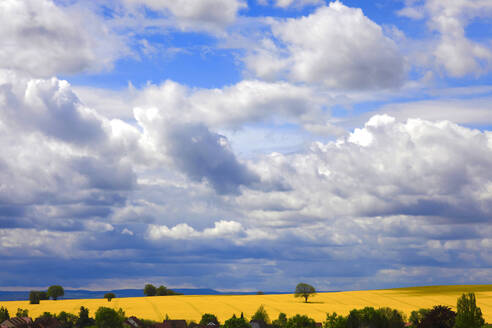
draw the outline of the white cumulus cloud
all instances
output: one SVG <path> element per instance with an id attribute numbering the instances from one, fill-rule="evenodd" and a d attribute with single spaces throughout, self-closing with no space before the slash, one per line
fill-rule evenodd
<path id="1" fill-rule="evenodd" d="M 402 83 L 405 73 L 405 62 L 395 43 L 383 34 L 382 28 L 364 15 L 361 9 L 348 7 L 337 1 L 319 8 L 313 13 L 308 16 L 281 20 L 274 20 L 271 24 L 272 32 L 275 39 L 266 38 L 245 59 L 246 64 L 249 69 L 262 78 L 272 79 L 284 76 L 291 80 L 312 83 L 321 83 L 329 87 L 336 88 L 361 89 L 368 88 L 392 88 L 397 87 Z"/>
<path id="2" fill-rule="evenodd" d="M 147 232 L 150 239 L 157 240 L 162 238 L 181 239 L 211 238 L 234 238 L 244 231 L 242 226 L 239 222 L 222 220 L 214 223 L 214 228 L 207 228 L 202 231 L 197 231 L 186 223 L 182 223 L 170 228 L 165 225 L 160 226 L 158 225 L 150 225 Z"/>
<path id="3" fill-rule="evenodd" d="M 110 30 L 99 17 L 87 10 L 80 7 L 69 7 L 59 6 L 50 0 L 9 0 L 0 2 L 0 68 L 12 69 L 27 72 L 34 76 L 45 77 L 60 74 L 67 74 L 91 71 L 97 71 L 110 68 L 115 60 L 123 55 L 127 50 L 121 39 Z"/>
<path id="4" fill-rule="evenodd" d="M 491 70 L 492 58 L 492 48 L 490 44 L 490 39 L 486 42 L 477 42 L 468 38 L 466 34 L 466 29 L 469 24 L 475 20 L 492 17 L 492 2 L 485 0 L 455 0 L 451 1 L 429 0 L 424 1 L 410 1 L 407 6 L 398 12 L 402 16 L 409 17 L 415 19 L 426 19 L 428 28 L 440 35 L 436 43 L 434 39 L 430 42 L 428 51 L 431 58 L 430 62 L 435 62 L 439 69 L 445 71 L 449 76 L 456 77 L 462 77 L 468 75 L 480 76 Z"/>

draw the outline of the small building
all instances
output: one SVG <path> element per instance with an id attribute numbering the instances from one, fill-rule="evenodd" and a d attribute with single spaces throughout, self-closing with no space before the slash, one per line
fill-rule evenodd
<path id="1" fill-rule="evenodd" d="M 125 320 L 123 324 L 126 327 L 135 328 L 139 328 L 143 327 L 143 323 L 137 318 L 134 316 L 132 316 L 126 319 Z"/>
<path id="2" fill-rule="evenodd" d="M 163 320 L 165 321 L 161 324 L 156 324 L 155 323 L 154 328 L 187 328 L 187 324 L 185 320 Z"/>
<path id="3" fill-rule="evenodd" d="M 14 317 L 7 320 L 6 320 L 0 324 L 0 328 L 33 328 L 33 323 L 31 318 L 27 317 Z"/>
<path id="4" fill-rule="evenodd" d="M 261 320 L 253 320 L 249 322 L 251 323 L 250 324 L 252 328 L 267 328 L 267 324 L 263 321 Z"/>

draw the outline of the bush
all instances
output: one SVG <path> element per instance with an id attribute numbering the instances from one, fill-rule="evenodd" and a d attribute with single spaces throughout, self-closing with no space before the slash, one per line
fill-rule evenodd
<path id="1" fill-rule="evenodd" d="M 373 307 L 366 307 L 360 310 L 355 309 L 350 312 L 347 318 L 347 328 L 357 328 L 365 326 L 370 327 L 383 327 L 385 320 L 380 312 L 376 311 Z"/>
<path id="2" fill-rule="evenodd" d="M 375 309 L 372 307 L 365 307 L 364 309 L 358 310 L 352 310 L 349 315 L 346 319 L 346 327 L 350 328 L 367 327 L 399 328 L 405 327 L 405 322 L 404 315 L 398 311 L 387 307 L 383 308 Z"/>
<path id="3" fill-rule="evenodd" d="M 118 312 L 113 309 L 105 307 L 101 307 L 96 311 L 95 318 L 95 323 L 98 328 L 123 328 L 124 316 L 124 312 L 120 309 Z"/>
<path id="4" fill-rule="evenodd" d="M 289 318 L 287 321 L 286 328 L 316 328 L 316 324 L 314 320 L 310 318 L 305 315 L 300 315 L 298 314 L 293 317 Z"/>
<path id="5" fill-rule="evenodd" d="M 29 315 L 29 311 L 26 309 L 24 309 L 18 308 L 16 313 L 16 317 L 28 317 Z"/>
<path id="6" fill-rule="evenodd" d="M 347 326 L 347 318 L 343 316 L 339 315 L 337 315 L 334 311 L 331 315 L 327 313 L 327 317 L 323 327 L 326 328 L 346 328 Z"/>
<path id="7" fill-rule="evenodd" d="M 481 310 L 480 308 L 476 306 L 476 299 L 474 293 L 470 293 L 468 294 L 464 294 L 458 299 L 457 304 L 457 312 L 455 322 L 455 328 L 480 328 L 484 326 L 484 321 Z"/>
<path id="8" fill-rule="evenodd" d="M 61 328 L 72 328 L 76 326 L 77 320 L 78 319 L 76 315 L 62 311 L 59 315 L 56 316 L 61 325 Z"/>

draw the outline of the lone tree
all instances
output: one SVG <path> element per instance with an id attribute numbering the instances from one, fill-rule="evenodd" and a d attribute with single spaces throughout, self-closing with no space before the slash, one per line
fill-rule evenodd
<path id="1" fill-rule="evenodd" d="M 104 295 L 104 299 L 105 298 L 109 301 L 107 302 L 111 302 L 112 299 L 116 297 L 114 293 L 110 292 L 111 293 L 107 293 Z"/>
<path id="2" fill-rule="evenodd" d="M 474 293 L 467 293 L 469 294 L 464 294 L 458 299 L 457 304 L 457 311 L 454 328 L 480 328 L 484 326 L 484 321 L 481 310 L 480 308 L 476 306 L 476 299 Z"/>
<path id="3" fill-rule="evenodd" d="M 64 290 L 62 286 L 56 285 L 54 285 L 49 287 L 47 292 L 48 296 L 52 298 L 53 300 L 57 300 L 58 298 L 59 297 L 64 296 Z"/>
<path id="4" fill-rule="evenodd" d="M 150 284 L 146 284 L 144 288 L 144 295 L 149 296 L 155 296 L 157 292 L 157 288 L 154 285 Z"/>
<path id="5" fill-rule="evenodd" d="M 302 297 L 304 298 L 306 303 L 307 303 L 308 297 L 312 296 L 311 297 L 316 295 L 316 292 L 314 287 L 308 284 L 304 283 L 300 283 L 296 286 L 295 295 L 293 296 L 298 297 Z"/>

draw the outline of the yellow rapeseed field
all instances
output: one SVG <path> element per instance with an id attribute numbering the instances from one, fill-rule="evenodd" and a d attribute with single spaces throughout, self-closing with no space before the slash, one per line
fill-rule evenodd
<path id="1" fill-rule="evenodd" d="M 290 316 L 296 314 L 305 314 L 320 322 L 325 320 L 327 312 L 335 312 L 346 315 L 352 309 L 368 306 L 379 307 L 389 307 L 398 309 L 409 315 L 411 311 L 421 308 L 429 308 L 435 305 L 446 305 L 456 309 L 457 298 L 464 292 L 474 292 L 486 322 L 492 323 L 492 285 L 462 285 L 460 286 L 440 286 L 361 291 L 319 293 L 306 304 L 299 298 L 294 298 L 292 294 L 276 295 L 216 296 L 175 296 L 120 298 L 113 299 L 110 303 L 104 299 L 41 301 L 40 305 L 30 305 L 28 301 L 0 302 L 0 306 L 6 306 L 11 314 L 15 314 L 17 308 L 28 309 L 30 316 L 36 317 L 45 312 L 58 313 L 62 311 L 78 314 L 80 306 L 89 307 L 91 317 L 100 306 L 124 309 L 127 316 L 134 315 L 141 318 L 150 319 L 161 321 L 168 315 L 171 319 L 182 319 L 198 321 L 203 313 L 214 313 L 222 323 L 234 314 L 239 315 L 242 311 L 246 317 L 250 317 L 260 305 L 264 305 L 271 319 L 275 319 L 281 311 Z"/>

